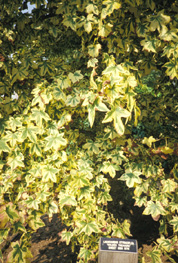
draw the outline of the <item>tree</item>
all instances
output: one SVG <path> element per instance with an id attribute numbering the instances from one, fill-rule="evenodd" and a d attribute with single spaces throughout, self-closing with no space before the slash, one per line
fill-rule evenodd
<path id="1" fill-rule="evenodd" d="M 20 233 L 20 240 L 11 244 L 13 249 L 9 257 L 9 262 L 29 262 L 30 254 L 29 244 L 31 233 L 43 225 L 41 216 L 46 213 L 51 217 L 56 212 L 66 225 L 66 229 L 61 235 L 67 244 L 79 245 L 78 262 L 89 262 L 97 257 L 99 237 L 112 236 L 123 238 L 130 235 L 128 220 L 114 218 L 107 210 L 107 203 L 111 200 L 108 176 L 125 181 L 127 186 L 134 189 L 135 204 L 140 207 L 144 207 L 143 213 L 160 221 L 160 237 L 157 241 L 153 250 L 149 252 L 152 262 L 161 262 L 161 254 L 166 255 L 173 262 L 171 255 L 176 254 L 178 222 L 177 209 L 178 152 L 177 131 L 177 104 L 178 92 L 177 87 L 178 69 L 177 62 L 178 52 L 177 17 L 178 5 L 177 1 L 107 0 L 74 0 L 70 1 L 42 0 L 20 1 L 0 0 L 1 11 L 0 44 L 0 118 L 1 127 L 0 152 L 1 156 L 0 165 L 1 171 L 0 180 L 0 242 L 4 242 L 10 233 Z M 28 3 L 37 5 L 31 13 L 25 12 Z"/>

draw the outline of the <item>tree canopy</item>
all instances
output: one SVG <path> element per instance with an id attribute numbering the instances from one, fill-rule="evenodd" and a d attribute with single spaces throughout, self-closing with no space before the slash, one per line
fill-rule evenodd
<path id="1" fill-rule="evenodd" d="M 177 253 L 178 240 L 177 236 L 178 226 L 178 131 L 178 89 L 177 85 L 178 71 L 178 1 L 154 0 L 47 0 L 0 0 L 0 170 L 0 244 L 12 233 L 20 233 L 20 240 L 11 243 L 12 251 L 9 255 L 8 262 L 29 262 L 31 255 L 29 244 L 31 233 L 43 225 L 42 214 L 48 214 L 50 218 L 56 212 L 67 227 L 62 233 L 62 238 L 66 243 L 79 246 L 78 262 L 89 262 L 97 258 L 99 238 L 104 236 L 124 238 L 130 236 L 130 222 L 126 219 L 116 218 L 107 210 L 107 204 L 111 201 L 109 177 L 124 181 L 128 188 L 132 188 L 135 205 L 144 208 L 143 214 L 152 216 L 153 220 L 160 221 L 160 238 L 156 240 L 153 250 L 148 253 L 151 262 L 161 262 L 161 255 L 166 255 L 171 262 L 175 262 L 172 256 Z M 35 4 L 35 8 L 28 13 L 28 4 Z M 145 262 L 143 257 L 141 262 Z"/>

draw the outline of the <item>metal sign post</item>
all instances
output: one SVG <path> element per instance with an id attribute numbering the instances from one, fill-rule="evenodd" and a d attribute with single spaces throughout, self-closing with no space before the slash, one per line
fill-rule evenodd
<path id="1" fill-rule="evenodd" d="M 138 263 L 138 248 L 137 241 L 132 239 L 128 239 L 110 238 L 102 238 L 100 239 L 99 250 L 99 259 L 98 263 Z"/>

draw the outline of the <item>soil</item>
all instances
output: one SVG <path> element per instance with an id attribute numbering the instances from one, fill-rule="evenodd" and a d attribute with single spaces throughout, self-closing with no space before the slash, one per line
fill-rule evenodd
<path id="1" fill-rule="evenodd" d="M 33 259 L 31 263 L 74 263 L 77 261 L 77 257 L 76 253 L 73 253 L 70 246 L 67 246 L 65 242 L 61 242 L 60 232 L 66 227 L 61 223 L 57 215 L 54 215 L 51 221 L 49 221 L 48 217 L 44 215 L 43 219 L 45 226 L 41 228 L 33 235 L 32 240 L 31 247 L 31 251 L 33 255 Z"/>
<path id="2" fill-rule="evenodd" d="M 142 215 L 143 209 L 134 206 L 134 200 L 130 197 L 132 197 L 132 191 L 126 187 L 124 183 L 121 182 L 116 179 L 109 179 L 111 187 L 111 194 L 113 201 L 108 204 L 108 209 L 115 217 L 122 221 L 122 220 L 127 219 L 132 222 L 131 226 L 131 230 L 132 238 L 138 240 L 139 254 L 140 256 L 144 255 L 145 259 L 145 263 L 150 262 L 150 258 L 148 258 L 146 254 L 148 250 L 150 250 L 152 246 L 154 241 L 159 237 L 159 222 L 154 221 L 150 216 L 146 216 Z M 32 258 L 31 263 L 76 263 L 77 259 L 77 252 L 72 252 L 71 245 L 67 246 L 61 239 L 60 233 L 65 227 L 59 219 L 55 214 L 50 222 L 47 215 L 42 217 L 42 218 L 45 224 L 44 227 L 39 228 L 37 232 L 33 234 L 31 244 L 31 251 L 33 255 L 33 260 Z M 5 260 L 10 251 L 10 247 L 7 247 L 3 255 Z M 162 257 L 162 262 L 165 263 L 171 262 L 164 257 Z M 174 259 L 177 260 L 178 263 L 178 259 Z"/>

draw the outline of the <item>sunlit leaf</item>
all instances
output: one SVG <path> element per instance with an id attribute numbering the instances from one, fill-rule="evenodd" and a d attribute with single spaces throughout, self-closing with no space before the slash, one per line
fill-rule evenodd
<path id="1" fill-rule="evenodd" d="M 63 135 L 63 133 L 60 134 L 57 132 L 53 134 L 45 138 L 45 139 L 47 142 L 45 147 L 45 151 L 47 151 L 51 149 L 56 150 L 57 150 L 62 146 L 66 146 L 67 142 L 67 140 L 63 138 L 64 133 Z"/>
<path id="2" fill-rule="evenodd" d="M 172 220 L 170 220 L 170 224 L 173 226 L 174 232 L 177 232 L 178 230 L 178 216 L 174 216 Z"/>
<path id="3" fill-rule="evenodd" d="M 65 241 L 68 246 L 73 235 L 73 232 L 69 231 L 67 231 L 66 229 L 62 231 L 61 234 L 62 241 Z"/>
<path id="4" fill-rule="evenodd" d="M 76 201 L 75 197 L 74 197 L 70 195 L 66 195 L 61 193 L 59 196 L 59 203 L 61 207 L 66 206 L 64 205 L 71 206 L 75 206 L 77 205 L 77 201 Z"/>
<path id="5" fill-rule="evenodd" d="M 123 133 L 124 135 L 124 129 L 125 131 L 124 125 L 121 118 L 128 118 L 130 116 L 130 112 L 125 109 L 118 106 L 118 107 L 111 109 L 112 110 L 108 112 L 105 117 L 103 121 L 103 123 L 111 122 L 113 119 L 114 123 L 114 126 L 118 134 L 122 135 Z"/>
<path id="6" fill-rule="evenodd" d="M 77 82 L 83 78 L 83 75 L 82 75 L 80 70 L 77 71 L 73 73 L 70 72 L 68 76 L 70 80 L 74 83 Z"/>
<path id="7" fill-rule="evenodd" d="M 89 45 L 88 48 L 88 52 L 91 57 L 98 57 L 99 53 L 100 48 L 101 50 L 101 45 L 100 44 L 96 44 L 94 45 Z"/>
<path id="8" fill-rule="evenodd" d="M 43 178 L 42 176 L 42 181 L 44 182 L 48 182 L 50 179 L 52 182 L 56 182 L 57 181 L 56 174 L 56 173 L 60 170 L 49 165 L 46 166 L 44 166 L 42 170 Z"/>
<path id="9" fill-rule="evenodd" d="M 76 94 L 75 96 L 68 95 L 66 101 L 66 105 L 68 105 L 72 107 L 74 107 L 79 104 L 81 99 L 80 99 L 79 95 Z"/>
<path id="10" fill-rule="evenodd" d="M 3 150 L 3 152 L 9 152 L 10 150 L 9 146 L 7 144 L 5 139 L 0 139 L 0 154 Z"/>
<path id="11" fill-rule="evenodd" d="M 119 179 L 119 180 L 126 181 L 126 185 L 129 187 L 134 187 L 135 184 L 140 184 L 141 182 L 141 180 L 139 176 L 141 175 L 141 172 L 137 171 L 133 171 L 130 169 L 131 170 L 127 170 L 126 173 L 123 174 Z"/>
<path id="12" fill-rule="evenodd" d="M 162 263 L 161 256 L 161 251 L 156 249 L 153 250 L 148 252 L 147 253 L 147 254 L 150 258 L 151 256 L 152 263 Z"/>
<path id="13" fill-rule="evenodd" d="M 32 109 L 32 112 L 31 119 L 34 120 L 39 127 L 42 127 L 42 122 L 43 120 L 46 121 L 50 120 L 50 118 L 48 114 L 41 110 L 36 109 Z"/>
<path id="14" fill-rule="evenodd" d="M 153 136 L 148 137 L 150 138 L 143 137 L 145 138 L 142 140 L 142 143 L 148 145 L 146 146 L 150 147 L 153 145 L 151 144 L 157 141 L 154 137 L 153 139 Z"/>
<path id="15" fill-rule="evenodd" d="M 88 222 L 84 221 L 81 221 L 77 223 L 77 227 L 78 226 L 80 230 L 79 233 L 82 233 L 83 232 L 89 236 L 90 235 L 94 232 L 95 233 L 97 233 L 99 229 L 97 223 L 93 221 Z"/>
<path id="16" fill-rule="evenodd" d="M 145 210 L 144 209 L 143 214 L 148 215 L 150 214 L 153 218 L 157 217 L 159 215 L 165 215 L 166 213 L 165 209 L 163 207 L 159 201 L 154 202 L 150 200 L 149 202 L 148 200 Z"/>
<path id="17" fill-rule="evenodd" d="M 163 187 L 162 191 L 164 192 L 171 193 L 169 192 L 174 192 L 176 187 L 177 187 L 177 183 L 172 179 L 168 179 L 166 180 L 162 180 L 161 182 Z"/>
<path id="18" fill-rule="evenodd" d="M 107 18 L 105 17 L 111 14 L 115 9 L 119 9 L 121 6 L 121 5 L 120 1 L 106 0 L 104 2 L 103 0 L 103 5 L 107 6 L 106 7 L 102 9 L 102 15 L 101 13 L 102 19 L 103 19 Z"/>
<path id="19" fill-rule="evenodd" d="M 12 152 L 12 155 L 8 157 L 8 163 L 7 161 L 8 165 L 12 168 L 10 169 L 13 170 L 17 168 L 18 167 L 24 167 L 24 157 L 22 153 L 20 152 L 14 152 L 16 151 Z"/>

